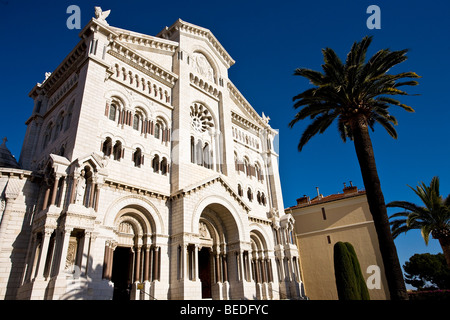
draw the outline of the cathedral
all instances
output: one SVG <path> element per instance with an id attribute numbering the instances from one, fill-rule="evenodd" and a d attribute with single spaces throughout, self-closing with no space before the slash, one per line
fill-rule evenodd
<path id="1" fill-rule="evenodd" d="M 35 84 L 29 94 L 34 103 L 31 114 L 26 122 L 26 133 L 18 162 L 10 153 L 4 140 L 0 147 L 0 299 L 60 300 L 65 299 L 97 300 L 238 299 L 301 299 L 305 296 L 299 267 L 299 255 L 294 236 L 294 218 L 284 210 L 278 167 L 278 156 L 272 143 L 277 133 L 269 124 L 269 118 L 258 114 L 228 77 L 228 70 L 235 62 L 211 31 L 179 19 L 171 26 L 152 36 L 110 26 L 106 20 L 109 13 L 96 6 L 95 15 L 79 33 L 80 41 L 52 73 L 46 73 L 44 82 Z"/>

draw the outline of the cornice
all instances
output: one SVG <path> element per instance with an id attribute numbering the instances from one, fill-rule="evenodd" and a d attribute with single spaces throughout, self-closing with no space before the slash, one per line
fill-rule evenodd
<path id="1" fill-rule="evenodd" d="M 117 33 L 116 41 L 117 40 L 125 44 L 133 44 L 141 46 L 144 48 L 165 51 L 174 54 L 178 48 L 178 44 L 177 42 L 147 35 L 131 31 L 115 27 L 109 27 Z"/>
<path id="2" fill-rule="evenodd" d="M 245 98 L 242 94 L 235 86 L 231 81 L 228 81 L 227 86 L 229 92 L 231 97 L 249 114 L 256 123 L 253 122 L 237 114 L 232 111 L 232 118 L 238 122 L 243 124 L 248 127 L 250 127 L 258 131 L 262 128 L 269 130 L 273 135 L 278 133 L 272 128 L 270 126 L 267 121 L 264 120 L 256 111 Z"/>
<path id="3" fill-rule="evenodd" d="M 215 177 L 204 180 L 192 185 L 174 192 L 171 196 L 171 200 L 177 199 L 198 191 L 208 186 L 216 183 L 220 183 L 229 193 L 243 208 L 247 213 L 251 211 L 251 209 L 241 198 L 235 191 L 220 175 L 216 175 Z"/>
<path id="4" fill-rule="evenodd" d="M 177 75 L 150 61 L 144 56 L 120 42 L 114 40 L 111 44 L 108 53 L 121 61 L 126 63 L 132 66 L 138 70 L 155 79 L 163 83 L 172 88 L 173 88 L 175 84 L 178 79 Z"/>
<path id="5" fill-rule="evenodd" d="M 165 200 L 169 199 L 169 195 L 153 190 L 143 188 L 129 184 L 129 183 L 117 181 L 110 179 L 106 178 L 105 181 L 104 185 L 114 189 L 117 189 L 134 193 L 144 196 L 148 196 Z"/>
<path id="6" fill-rule="evenodd" d="M 228 68 L 234 65 L 235 61 L 224 48 L 210 30 L 184 21 L 179 18 L 173 25 L 162 30 L 157 36 L 165 39 L 169 39 L 174 32 L 174 31 L 178 30 L 181 32 L 202 38 L 208 41 L 214 49 L 223 60 Z"/>
<path id="7" fill-rule="evenodd" d="M 70 53 L 66 57 L 60 64 L 43 83 L 36 84 L 30 92 L 28 96 L 32 97 L 35 91 L 39 88 L 43 90 L 45 94 L 49 96 L 53 94 L 67 79 L 78 67 L 83 60 L 87 58 L 85 54 L 87 46 L 84 40 L 80 40 L 80 41 Z"/>

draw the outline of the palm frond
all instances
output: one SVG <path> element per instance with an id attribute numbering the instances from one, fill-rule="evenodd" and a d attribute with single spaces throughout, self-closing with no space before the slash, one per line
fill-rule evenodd
<path id="1" fill-rule="evenodd" d="M 315 135 L 318 133 L 323 133 L 329 126 L 334 120 L 336 118 L 337 114 L 333 113 L 334 114 L 327 114 L 327 113 L 321 115 L 314 120 L 305 130 L 302 135 L 300 141 L 298 145 L 298 150 L 301 151 L 306 143 Z"/>

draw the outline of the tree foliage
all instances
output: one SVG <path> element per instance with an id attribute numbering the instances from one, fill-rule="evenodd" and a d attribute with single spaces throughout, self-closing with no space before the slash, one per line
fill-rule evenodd
<path id="1" fill-rule="evenodd" d="M 443 253 L 434 254 L 426 253 L 424 254 L 414 254 L 403 266 L 405 273 L 405 282 L 415 287 L 419 290 L 442 289 L 450 289 L 450 269 L 447 265 Z"/>
<path id="2" fill-rule="evenodd" d="M 334 245 L 334 259 L 335 277 L 339 300 L 370 300 L 368 289 L 364 278 L 361 269 L 356 253 L 353 247 L 350 243 L 346 242 L 345 243 L 340 241 Z"/>

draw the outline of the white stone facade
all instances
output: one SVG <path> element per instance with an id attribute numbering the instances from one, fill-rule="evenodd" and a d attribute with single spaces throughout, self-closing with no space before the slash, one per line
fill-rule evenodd
<path id="1" fill-rule="evenodd" d="M 265 116 L 260 117 L 229 79 L 228 70 L 235 62 L 210 31 L 180 20 L 154 37 L 110 26 L 97 14 L 80 33 L 81 40 L 52 74 L 47 74 L 44 82 L 35 86 L 29 94 L 35 103 L 32 115 L 27 122 L 27 130 L 19 162 L 21 169 L 0 168 L 0 189 L 2 196 L 0 296 L 5 299 L 296 299 L 303 298 L 298 262 L 298 251 L 293 238 L 293 218 L 284 212 L 278 168 L 278 156 L 273 149 L 273 139 L 276 134 Z"/>

